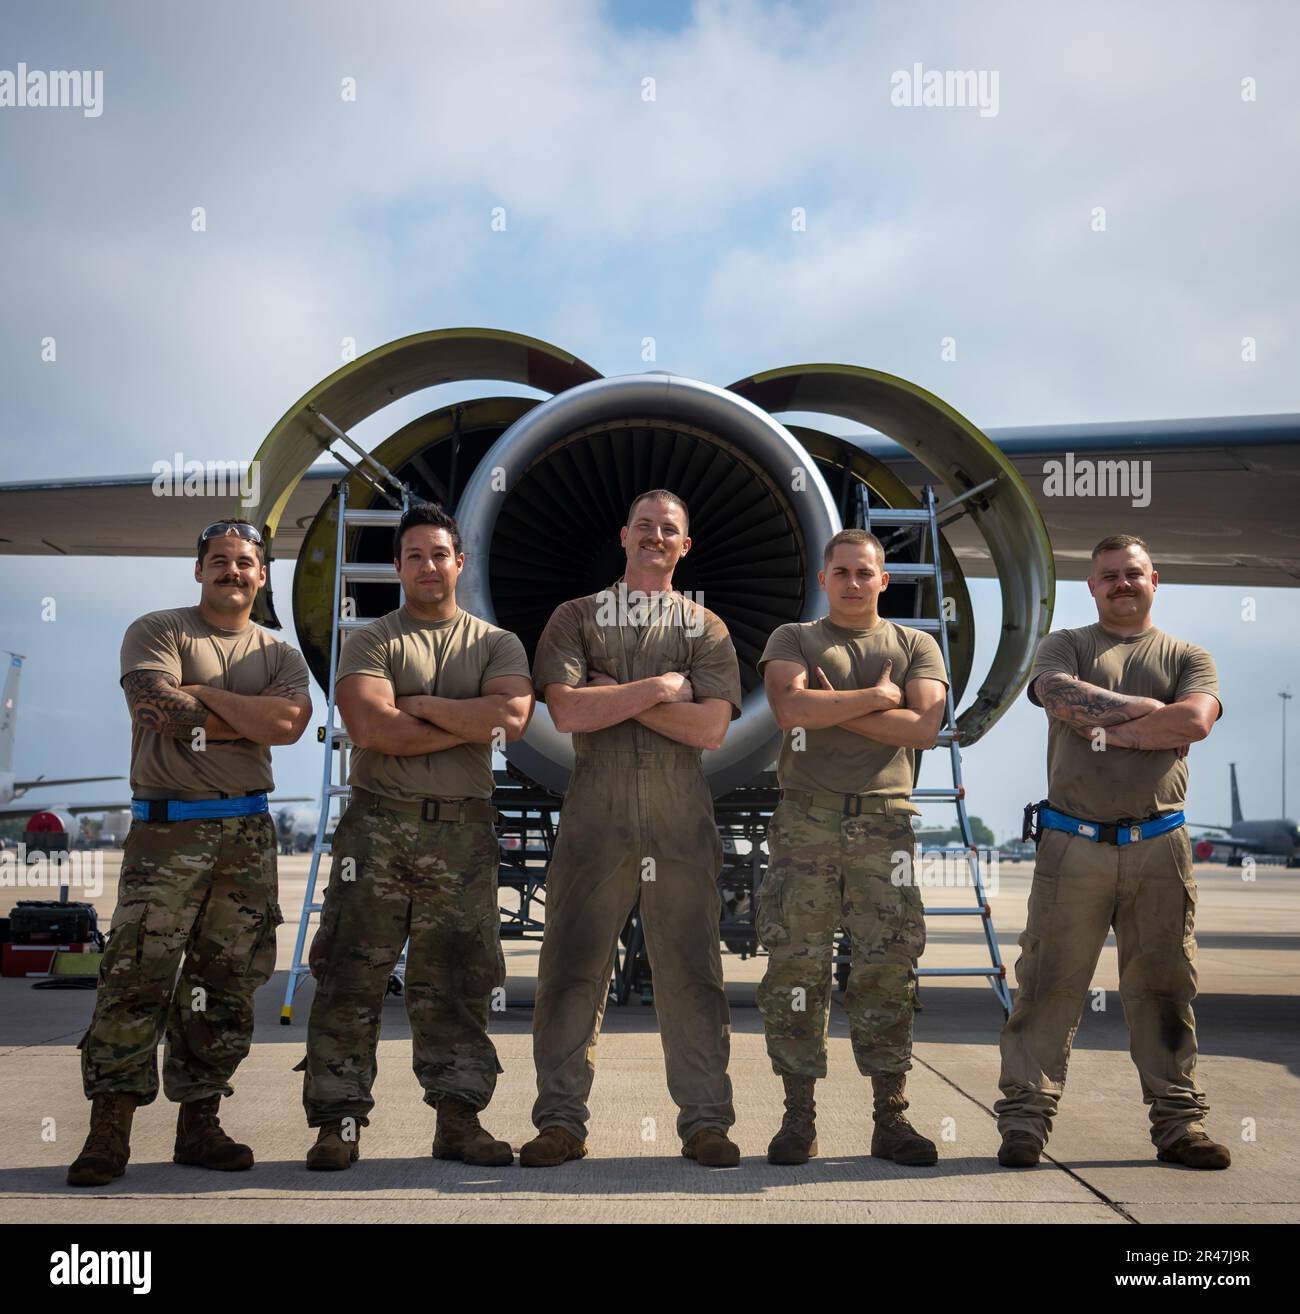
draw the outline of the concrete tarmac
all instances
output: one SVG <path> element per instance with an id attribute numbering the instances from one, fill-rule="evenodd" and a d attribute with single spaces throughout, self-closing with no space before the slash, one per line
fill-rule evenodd
<path id="1" fill-rule="evenodd" d="M 941 1148 L 935 1168 L 902 1168 L 870 1157 L 870 1086 L 854 1067 L 842 1008 L 832 1008 L 829 1077 L 817 1086 L 820 1157 L 802 1168 L 768 1166 L 765 1148 L 781 1117 L 781 1086 L 766 1057 L 754 993 L 766 960 L 723 955 L 733 1027 L 731 1068 L 742 1162 L 735 1170 L 708 1170 L 681 1158 L 652 1007 L 635 1002 L 608 1010 L 598 1052 L 588 1159 L 555 1169 L 475 1169 L 429 1157 L 434 1118 L 410 1070 L 409 1028 L 400 998 L 386 1002 L 374 1113 L 361 1135 L 361 1162 L 343 1174 L 308 1173 L 302 1159 L 313 1138 L 304 1123 L 297 1063 L 302 1056 L 312 985 L 308 977 L 289 1027 L 279 1017 L 306 878 L 307 858 L 280 859 L 283 911 L 277 975 L 258 995 L 255 1041 L 221 1113 L 229 1132 L 253 1146 L 259 1162 L 249 1174 L 223 1174 L 171 1164 L 175 1109 L 163 1098 L 137 1112 L 128 1173 L 109 1188 L 68 1188 L 63 1175 L 84 1141 L 89 1106 L 82 1095 L 76 1046 L 93 1008 L 93 991 L 35 990 L 26 979 L 0 980 L 0 1102 L 9 1132 L 0 1147 L 0 1222 L 723 1222 L 1211 1223 L 1300 1221 L 1300 872 L 1259 865 L 1252 882 L 1224 866 L 1198 865 L 1200 1079 L 1213 1106 L 1208 1130 L 1232 1149 L 1233 1166 L 1225 1172 L 1198 1172 L 1156 1162 L 1120 1006 L 1113 940 L 1103 952 L 1074 1048 L 1066 1097 L 1044 1163 L 1032 1170 L 999 1169 L 994 1119 L 1002 1012 L 988 984 L 972 978 L 923 978 L 908 1117 Z M 532 1135 L 531 1009 L 538 945 L 506 941 L 510 1007 L 492 1022 L 503 1071 L 484 1125 L 516 1146 Z M 1002 862 L 992 905 L 998 940 L 1011 971 L 1024 921 L 1031 865 Z M 972 918 L 931 918 L 924 966 L 970 966 L 988 961 L 983 936 Z M 120 853 L 106 852 L 103 892 L 94 900 L 106 927 L 114 904 Z M 0 910 L 48 891 L 3 889 Z M 965 892 L 926 890 L 931 904 L 967 902 Z"/>

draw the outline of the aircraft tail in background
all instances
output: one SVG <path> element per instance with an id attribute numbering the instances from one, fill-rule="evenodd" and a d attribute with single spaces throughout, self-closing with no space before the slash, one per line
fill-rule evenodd
<path id="1" fill-rule="evenodd" d="M 19 682 L 24 659 L 22 655 L 7 651 L 10 660 L 5 666 L 3 692 L 0 696 L 0 774 L 12 772 Z"/>
<path id="2" fill-rule="evenodd" d="M 1231 823 L 1234 824 L 1243 820 L 1239 794 L 1235 763 L 1231 763 L 1230 768 L 1231 808 Z"/>

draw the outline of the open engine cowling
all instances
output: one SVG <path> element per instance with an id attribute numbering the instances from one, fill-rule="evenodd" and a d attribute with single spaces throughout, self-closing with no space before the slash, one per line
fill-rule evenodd
<path id="1" fill-rule="evenodd" d="M 633 496 L 651 487 L 671 487 L 690 506 L 692 547 L 673 579 L 726 622 L 740 657 L 745 706 L 721 750 L 705 754 L 705 768 L 715 794 L 745 784 L 773 763 L 781 738 L 766 706 L 756 665 L 767 637 L 778 624 L 823 616 L 826 604 L 816 580 L 825 541 L 845 524 L 862 524 L 864 507 L 916 507 L 916 498 L 888 469 L 843 438 L 778 422 L 776 412 L 819 412 L 861 419 L 901 442 L 955 497 L 986 483 L 966 504 L 988 542 L 1002 588 L 1003 627 L 988 678 L 959 722 L 964 743 L 980 737 L 1024 683 L 1037 640 L 1050 622 L 1054 576 L 1046 533 L 1027 490 L 995 447 L 952 409 L 902 379 L 845 366 L 814 366 L 753 377 L 728 389 L 661 372 L 602 379 L 591 367 L 542 342 L 490 330 L 448 330 L 400 340 L 347 365 L 306 394 L 262 444 L 262 501 L 246 511 L 273 544 L 274 530 L 292 487 L 332 438 L 320 415 L 346 429 L 403 394 L 448 381 L 479 378 L 523 382 L 555 394 L 547 400 L 492 397 L 445 406 L 408 424 L 376 447 L 372 454 L 419 496 L 447 504 L 460 522 L 467 557 L 457 596 L 463 608 L 518 633 L 531 659 L 541 630 L 559 602 L 607 587 L 623 572 L 618 536 Z M 294 615 L 304 654 L 322 686 L 327 678 L 338 498 L 326 498 L 300 549 L 294 581 Z M 540 704 L 526 737 L 507 750 L 511 763 L 548 789 L 564 790 L 572 763 L 571 746 Z M 955 698 L 960 702 L 974 658 L 974 619 L 959 563 L 941 542 Z M 898 619 L 939 613 L 932 583 L 917 597 L 910 586 L 886 589 L 880 610 Z M 349 529 L 348 560 L 391 561 L 391 529 Z M 396 585 L 362 584 L 353 587 L 358 616 L 379 616 L 401 602 Z M 891 560 L 917 560 L 916 536 L 897 544 L 882 530 Z M 371 488 L 352 475 L 349 507 L 371 505 Z M 270 593 L 263 593 L 255 619 L 278 626 Z"/>

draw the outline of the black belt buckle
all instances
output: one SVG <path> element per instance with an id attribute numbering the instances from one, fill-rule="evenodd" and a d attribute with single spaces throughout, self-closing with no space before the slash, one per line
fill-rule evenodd
<path id="1" fill-rule="evenodd" d="M 1047 800 L 1025 805 L 1023 817 L 1022 832 L 1021 838 L 1022 842 L 1034 842 L 1037 846 L 1042 834 L 1042 828 L 1038 817 L 1039 809 L 1048 805 Z"/>
<path id="2" fill-rule="evenodd" d="M 1121 831 L 1130 831 L 1141 824 L 1138 820 L 1131 818 L 1123 818 L 1113 824 L 1101 823 L 1101 837 L 1103 842 L 1113 844 L 1118 846 L 1120 842 L 1118 836 Z"/>
<path id="3" fill-rule="evenodd" d="M 144 802 L 146 806 L 146 816 L 140 819 L 147 824 L 162 824 L 168 822 L 167 810 L 168 800 L 133 800 L 133 802 Z"/>
<path id="4" fill-rule="evenodd" d="M 421 801 L 421 820 L 428 822 L 438 822 L 440 819 L 440 809 L 443 801 L 436 799 L 426 799 Z M 429 816 L 429 810 L 431 806 L 433 814 Z"/>
<path id="5" fill-rule="evenodd" d="M 857 817 L 861 815 L 862 800 L 861 795 L 844 795 L 843 815 L 847 817 Z"/>

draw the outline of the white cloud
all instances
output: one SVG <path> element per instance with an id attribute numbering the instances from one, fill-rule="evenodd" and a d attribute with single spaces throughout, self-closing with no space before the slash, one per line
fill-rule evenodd
<path id="1" fill-rule="evenodd" d="M 0 214 L 6 309 L 0 320 L 0 429 L 8 479 L 144 471 L 159 455 L 248 458 L 290 403 L 340 364 L 339 339 L 352 335 L 362 351 L 413 331 L 462 324 L 499 326 L 548 338 L 607 372 L 642 370 L 641 338 L 656 337 L 659 365 L 722 383 L 756 371 L 817 358 L 863 364 L 911 377 L 984 425 L 1295 410 L 1297 129 L 1292 58 L 1300 15 L 1287 6 L 917 4 L 908 6 L 699 4 L 683 30 L 619 32 L 602 4 L 253 4 L 206 7 L 61 5 L 57 25 L 40 9 L 10 24 L 8 63 L 105 69 L 103 116 L 0 111 L 7 207 Z M 135 613 L 186 599 L 137 563 L 0 562 L 6 598 L 52 579 L 103 607 L 87 630 L 116 638 Z M 999 114 L 890 107 L 889 74 L 919 60 L 926 67 L 999 71 Z M 1282 606 L 1283 623 L 1232 655 L 1235 670 L 1266 686 L 1295 632 L 1295 611 Z M 74 709 L 92 726 L 101 694 L 78 686 L 64 704 L 32 667 L 33 705 Z M 363 427 L 372 443 L 432 402 L 410 398 Z M 13 616 L 52 672 L 60 641 Z M 1011 817 L 1016 787 L 998 785 L 998 816 Z M 1240 362 L 1240 337 L 1258 337 L 1259 362 Z M 58 337 L 58 364 L 38 360 L 44 335 Z M 940 338 L 957 337 L 958 361 L 940 363 Z M 1240 101 L 1244 75 L 1258 78 L 1258 103 Z M 193 206 L 207 207 L 207 232 L 190 232 Z M 791 232 L 791 207 L 807 208 L 808 231 Z M 1095 205 L 1107 208 L 1106 234 L 1088 229 Z M 340 99 L 341 78 L 357 78 L 356 104 Z M 488 227 L 495 205 L 507 208 L 506 233 Z"/>

